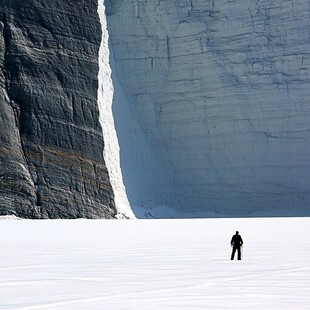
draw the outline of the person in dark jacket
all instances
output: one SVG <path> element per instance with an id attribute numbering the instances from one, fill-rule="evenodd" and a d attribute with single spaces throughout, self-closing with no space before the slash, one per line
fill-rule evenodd
<path id="1" fill-rule="evenodd" d="M 243 244 L 243 241 L 241 236 L 240 236 L 238 231 L 236 231 L 236 234 L 232 236 L 231 243 L 232 249 L 231 260 L 235 259 L 234 258 L 235 252 L 238 251 L 238 260 L 241 260 L 241 248 Z"/>

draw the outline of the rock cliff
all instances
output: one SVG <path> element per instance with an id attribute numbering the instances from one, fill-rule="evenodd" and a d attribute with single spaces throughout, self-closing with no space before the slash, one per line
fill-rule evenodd
<path id="1" fill-rule="evenodd" d="M 178 201 L 177 210 L 189 216 L 201 215 L 220 216 L 292 215 L 310 215 L 310 167 L 309 163 L 310 147 L 310 113 L 309 109 L 310 91 L 310 63 L 309 48 L 310 7 L 308 1 L 276 0 L 271 1 L 191 0 L 154 1 L 142 0 L 105 0 L 109 35 L 115 63 L 115 74 L 121 85 L 132 112 L 140 124 L 145 135 L 152 144 L 154 153 L 158 152 L 174 188 L 175 196 Z"/>
<path id="2" fill-rule="evenodd" d="M 81 217 L 92 218 L 114 218 L 117 212 L 115 207 L 113 191 L 110 184 L 108 173 L 103 157 L 104 146 L 97 102 L 98 82 L 98 55 L 101 38 L 101 27 L 97 11 L 98 3 L 94 0 L 87 1 L 59 0 L 48 1 L 40 0 L 2 0 L 0 7 L 0 174 L 0 215 L 13 214 L 20 217 L 39 218 L 77 218 Z"/>

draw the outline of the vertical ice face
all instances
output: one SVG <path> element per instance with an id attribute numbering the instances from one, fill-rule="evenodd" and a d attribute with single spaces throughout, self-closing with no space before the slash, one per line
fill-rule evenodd
<path id="1" fill-rule="evenodd" d="M 123 182 L 122 173 L 120 166 L 120 153 L 118 141 L 116 133 L 112 111 L 112 106 L 114 90 L 113 84 L 111 78 L 111 70 L 109 62 L 110 55 L 108 45 L 108 36 L 105 13 L 104 0 L 98 0 L 98 13 L 100 18 L 102 29 L 102 39 L 99 52 L 98 96 L 98 102 L 100 117 L 100 122 L 102 127 L 105 146 L 104 147 L 104 158 L 106 163 L 115 197 L 115 202 L 119 218 L 126 217 L 133 218 L 134 216 L 131 210 L 128 200 Z"/>
<path id="2" fill-rule="evenodd" d="M 99 73 L 99 86 L 98 99 L 100 114 L 100 121 L 102 126 L 105 145 L 104 152 L 104 156 L 109 173 L 111 181 L 115 194 L 116 207 L 119 213 L 131 217 L 148 217 L 171 216 L 171 207 L 175 205 L 174 196 L 167 172 L 165 170 L 164 166 L 151 142 L 147 139 L 145 134 L 141 129 L 136 117 L 131 111 L 128 100 L 125 95 L 116 75 L 116 70 L 114 62 L 113 51 L 109 49 L 109 39 L 106 21 L 105 9 L 103 0 L 99 0 L 98 10 L 102 26 L 102 41 L 100 50 Z"/>
<path id="3" fill-rule="evenodd" d="M 310 196 L 309 184 L 310 180 L 309 156 L 310 152 L 310 123 L 309 102 L 310 98 L 309 17 L 309 1 L 301 0 L 250 1 L 246 0 L 234 1 L 223 0 L 215 1 L 196 0 L 160 1 L 134 0 L 122 1 L 106 0 L 108 28 L 114 54 L 117 75 L 135 116 L 139 121 L 143 130 L 161 155 L 168 170 L 180 202 L 178 209 L 194 216 L 195 212 L 204 212 L 208 215 L 254 215 L 309 214 Z"/>

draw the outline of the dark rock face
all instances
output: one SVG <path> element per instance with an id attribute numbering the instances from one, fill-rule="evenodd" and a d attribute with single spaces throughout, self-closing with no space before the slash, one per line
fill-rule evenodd
<path id="1" fill-rule="evenodd" d="M 83 1 L 3 0 L 0 9 L 0 170 L 0 215 L 13 214 L 21 217 L 34 218 L 114 218 L 116 214 L 114 198 L 102 152 L 104 147 L 97 103 L 97 95 L 98 55 L 101 37 L 101 29 L 97 12 L 97 0 Z"/>

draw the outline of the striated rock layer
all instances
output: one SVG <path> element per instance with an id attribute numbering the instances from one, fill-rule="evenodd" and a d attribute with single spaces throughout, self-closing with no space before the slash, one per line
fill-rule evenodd
<path id="1" fill-rule="evenodd" d="M 97 0 L 86 1 L 2 0 L 0 7 L 0 173 L 0 215 L 12 214 L 20 217 L 39 218 L 76 218 L 80 217 L 95 218 L 103 217 L 112 218 L 116 215 L 114 196 L 103 157 L 103 140 L 97 103 L 98 80 L 98 54 L 101 37 L 101 28 L 97 11 Z"/>
<path id="2" fill-rule="evenodd" d="M 155 1 L 141 0 L 105 0 L 109 33 L 115 60 L 115 73 L 130 104 L 130 108 L 139 121 L 145 134 L 153 145 L 154 152 L 159 152 L 174 188 L 179 205 L 177 209 L 192 216 L 199 214 L 219 216 L 286 215 L 310 215 L 310 167 L 309 163 L 310 147 L 310 53 L 309 29 L 310 25 L 310 9 L 308 0 L 280 0 L 269 1 L 189 0 Z"/>

